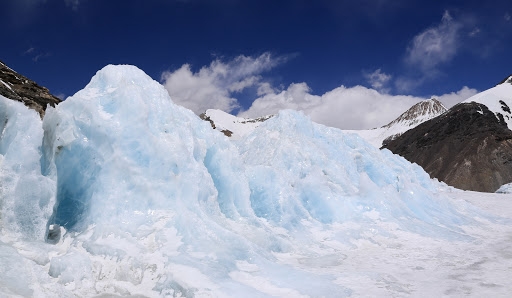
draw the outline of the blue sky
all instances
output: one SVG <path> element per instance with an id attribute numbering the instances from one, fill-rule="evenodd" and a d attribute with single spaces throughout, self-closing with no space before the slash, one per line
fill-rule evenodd
<path id="1" fill-rule="evenodd" d="M 69 96 L 84 87 L 97 70 L 108 64 L 134 64 L 165 85 L 174 100 L 198 113 L 205 108 L 219 108 L 231 113 L 249 116 L 273 112 L 280 108 L 302 109 L 316 121 L 343 128 L 367 128 L 384 124 L 417 100 L 435 95 L 443 98 L 446 105 L 451 105 L 477 92 L 493 86 L 512 71 L 512 8 L 508 1 L 468 1 L 362 0 L 358 1 L 298 0 L 293 1 L 241 0 L 109 0 L 0 0 L 0 22 L 3 29 L 0 59 L 19 72 L 47 87 L 56 95 Z M 348 113 L 346 117 L 338 116 L 343 112 Z M 344 122 L 335 118 L 348 118 Z M 366 110 L 368 115 L 360 116 Z"/>

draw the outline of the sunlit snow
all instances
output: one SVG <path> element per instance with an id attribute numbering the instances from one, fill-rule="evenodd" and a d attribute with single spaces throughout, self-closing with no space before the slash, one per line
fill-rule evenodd
<path id="1" fill-rule="evenodd" d="M 418 296 L 505 296 L 512 291 L 509 279 L 512 266 L 512 198 L 505 194 L 484 194 L 458 191 L 430 178 L 421 168 L 386 150 L 380 151 L 356 135 L 313 123 L 300 112 L 282 111 L 239 140 L 233 142 L 190 111 L 174 104 L 163 87 L 134 66 L 107 66 L 96 74 L 85 88 L 54 108 L 48 107 L 42 124 L 38 114 L 18 103 L 0 96 L 0 269 L 0 296 L 68 297 L 121 296 L 164 297 L 279 297 Z"/>

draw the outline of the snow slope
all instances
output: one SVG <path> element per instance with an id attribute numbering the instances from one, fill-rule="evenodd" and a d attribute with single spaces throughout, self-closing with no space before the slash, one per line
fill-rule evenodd
<path id="1" fill-rule="evenodd" d="M 356 133 L 373 145 L 378 148 L 382 147 L 383 143 L 389 138 L 394 138 L 426 121 L 434 118 L 444 113 L 447 109 L 436 99 L 432 98 L 418 103 L 410 108 L 396 119 L 384 126 L 369 130 L 347 130 L 347 132 Z"/>
<path id="2" fill-rule="evenodd" d="M 490 111 L 494 112 L 500 120 L 500 113 L 506 123 L 509 129 L 512 129 L 512 76 L 500 83 L 494 87 L 477 94 L 463 101 L 467 103 L 472 102 L 480 103 L 486 105 Z"/>
<path id="3" fill-rule="evenodd" d="M 238 140 L 244 137 L 250 133 L 256 128 L 263 122 L 274 116 L 272 115 L 264 116 L 259 118 L 253 119 L 237 117 L 223 111 L 214 109 L 208 109 L 205 113 L 200 116 L 205 120 L 210 121 L 212 126 L 216 126 L 213 128 L 228 135 L 234 140 Z"/>
<path id="4" fill-rule="evenodd" d="M 478 194 L 457 191 L 431 179 L 420 167 L 384 150 L 379 150 L 356 135 L 313 123 L 300 112 L 284 111 L 265 122 L 237 142 L 232 142 L 190 111 L 173 104 L 163 87 L 133 66 L 107 66 L 96 74 L 85 88 L 56 107 L 47 109 L 42 125 L 37 114 L 16 103 L 0 96 L 3 124 L 0 142 L 0 184 L 1 188 L 0 245 L 0 296 L 69 297 L 119 296 L 158 297 L 300 297 L 397 296 L 506 296 L 512 289 L 509 279 L 512 263 L 512 245 L 507 237 L 512 233 L 511 212 L 504 212 L 510 197 L 498 194 L 492 197 L 499 209 L 475 207 L 464 200 L 478 200 Z M 62 238 L 54 245 L 43 242 L 48 225 L 63 225 Z"/>

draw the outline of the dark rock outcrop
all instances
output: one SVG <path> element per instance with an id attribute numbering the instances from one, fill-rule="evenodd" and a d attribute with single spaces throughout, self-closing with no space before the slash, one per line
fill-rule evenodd
<path id="1" fill-rule="evenodd" d="M 48 104 L 53 107 L 62 101 L 60 99 L 51 94 L 47 88 L 40 86 L 33 81 L 19 74 L 0 61 L 0 95 L 1 95 L 7 98 L 22 102 L 28 107 L 37 111 L 42 118 Z"/>
<path id="2" fill-rule="evenodd" d="M 442 115 L 421 124 L 387 143 L 384 147 L 423 167 L 430 175 L 450 185 L 460 189 L 487 192 L 495 192 L 501 185 L 512 182 L 512 132 L 507 126 L 504 120 L 488 109 L 486 105 L 473 102 L 458 104 Z"/>

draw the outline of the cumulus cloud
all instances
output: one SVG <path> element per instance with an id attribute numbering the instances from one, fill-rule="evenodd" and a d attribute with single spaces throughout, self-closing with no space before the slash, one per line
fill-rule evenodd
<path id="1" fill-rule="evenodd" d="M 436 98 L 444 104 L 446 108 L 449 108 L 478 93 L 478 90 L 464 86 L 462 89 L 456 92 L 452 92 L 447 94 L 437 96 L 433 96 Z"/>
<path id="2" fill-rule="evenodd" d="M 380 68 L 371 73 L 366 73 L 366 72 L 363 74 L 372 87 L 373 88 L 382 92 L 387 93 L 389 92 L 389 88 L 387 88 L 387 85 L 390 81 L 392 77 L 391 75 L 382 72 Z"/>
<path id="3" fill-rule="evenodd" d="M 402 95 L 391 95 L 361 86 L 349 87 L 341 86 L 322 95 L 313 95 L 305 82 L 298 84 L 291 84 L 287 89 L 277 93 L 269 93 L 255 100 L 249 109 L 238 114 L 239 116 L 252 118 L 264 115 L 274 114 L 283 109 L 301 110 L 314 121 L 329 126 L 345 129 L 369 129 L 387 124 L 416 103 L 427 98 Z M 465 87 L 459 91 L 435 97 L 448 107 L 475 94 L 476 90 Z"/>
<path id="4" fill-rule="evenodd" d="M 162 74 L 161 80 L 174 102 L 192 110 L 198 115 L 208 109 L 218 109 L 228 112 L 232 112 L 240 106 L 236 97 L 248 87 L 257 92 L 257 97 L 249 108 L 239 112 L 237 116 L 253 118 L 276 113 L 280 110 L 287 109 L 301 110 L 314 121 L 329 126 L 344 129 L 369 129 L 387 124 L 413 105 L 420 101 L 430 98 L 404 95 L 393 95 L 388 92 L 388 86 L 394 78 L 380 69 L 371 72 L 363 73 L 372 88 L 360 86 L 348 87 L 342 85 L 321 95 L 315 95 L 307 83 L 293 83 L 286 87 L 277 88 L 263 78 L 263 73 L 286 61 L 287 57 L 275 57 L 267 52 L 257 57 L 239 56 L 229 61 L 218 59 L 194 72 L 190 65 L 186 64 L 173 71 L 167 71 Z M 464 87 L 458 91 L 436 96 L 445 106 L 449 107 L 477 93 L 475 89 Z"/>
<path id="5" fill-rule="evenodd" d="M 230 61 L 225 62 L 219 59 L 214 60 L 209 66 L 202 67 L 199 71 L 193 72 L 190 65 L 186 64 L 174 71 L 167 71 L 163 73 L 161 79 L 164 86 L 168 91 L 173 101 L 193 111 L 198 114 L 203 112 L 207 109 L 212 108 L 230 112 L 239 107 L 238 100 L 233 96 L 247 88 L 256 88 L 260 95 L 269 92 L 274 92 L 270 84 L 262 79 L 261 74 L 288 60 L 286 56 L 275 57 L 269 53 L 265 53 L 257 57 L 252 57 L 241 55 Z"/>
<path id="6" fill-rule="evenodd" d="M 406 62 L 410 64 L 418 67 L 425 73 L 429 73 L 436 70 L 436 67 L 453 59 L 456 54 L 459 47 L 459 34 L 462 24 L 452 18 L 452 17 L 447 10 L 443 16 L 441 22 L 436 26 L 427 29 L 415 36 L 407 50 Z"/>

